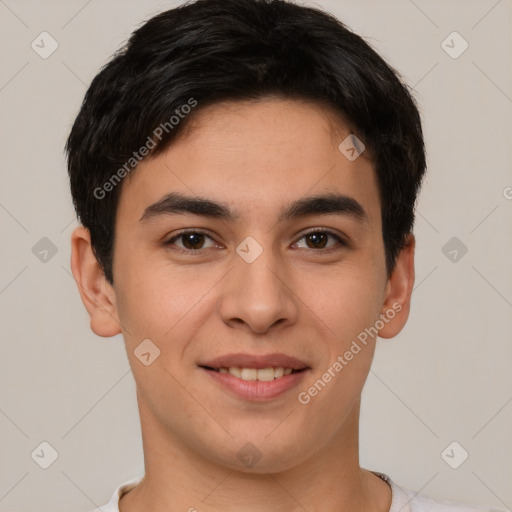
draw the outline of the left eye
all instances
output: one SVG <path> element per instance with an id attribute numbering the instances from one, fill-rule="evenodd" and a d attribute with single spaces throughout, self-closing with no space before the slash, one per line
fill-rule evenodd
<path id="1" fill-rule="evenodd" d="M 319 249 L 323 249 L 327 247 L 331 247 L 337 244 L 332 244 L 329 246 L 326 245 L 329 238 L 330 237 L 336 240 L 339 245 L 345 245 L 344 241 L 341 237 L 330 232 L 326 231 L 316 230 L 318 231 L 312 231 L 302 236 L 300 240 L 304 239 L 310 241 L 312 245 L 305 247 L 308 248 Z"/>

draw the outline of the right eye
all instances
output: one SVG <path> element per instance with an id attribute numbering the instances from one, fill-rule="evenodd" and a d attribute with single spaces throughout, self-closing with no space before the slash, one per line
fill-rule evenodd
<path id="1" fill-rule="evenodd" d="M 205 232 L 197 230 L 188 230 L 180 232 L 164 242 L 165 247 L 174 245 L 182 252 L 197 252 L 215 246 L 215 241 L 208 235 Z M 203 247 L 205 239 L 209 239 L 214 243 L 209 247 Z M 177 240 L 181 242 L 181 245 L 177 244 Z"/>

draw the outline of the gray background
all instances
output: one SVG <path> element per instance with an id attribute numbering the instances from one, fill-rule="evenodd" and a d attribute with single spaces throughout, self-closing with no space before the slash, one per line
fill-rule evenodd
<path id="1" fill-rule="evenodd" d="M 369 41 L 402 75 L 413 88 L 422 112 L 428 152 L 429 173 L 420 199 L 417 223 L 417 281 L 409 323 L 397 339 L 378 341 L 374 364 L 363 393 L 361 424 L 361 464 L 368 469 L 386 472 L 399 484 L 434 496 L 512 509 L 512 264 L 512 206 L 511 137 L 512 131 L 511 0 L 434 1 L 430 0 L 352 1 L 325 0 L 312 5 L 324 7 Z M 2 329 L 0 364 L 0 421 L 1 443 L 0 510 L 5 511 L 87 511 L 107 502 L 117 485 L 144 472 L 134 385 L 120 335 L 108 340 L 94 336 L 70 271 L 70 235 L 75 225 L 62 148 L 89 82 L 140 22 L 180 2 L 91 0 L 56 1 L 0 0 L 1 65 L 0 70 L 1 144 L 0 220 L 2 243 L 0 274 L 0 318 Z M 46 31 L 59 43 L 56 51 L 44 60 L 30 45 L 34 40 L 39 52 L 51 50 L 51 41 L 41 32 Z M 59 455 L 47 470 L 39 466 L 50 461 L 50 449 L 39 446 L 45 440 Z M 450 34 L 456 30 L 470 46 L 457 58 L 464 41 Z M 456 470 L 449 466 L 461 463 L 464 449 L 470 455 Z M 453 440 L 459 444 L 444 452 Z"/>

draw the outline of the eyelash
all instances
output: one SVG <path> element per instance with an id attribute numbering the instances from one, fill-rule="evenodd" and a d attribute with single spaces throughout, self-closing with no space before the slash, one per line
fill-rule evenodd
<path id="1" fill-rule="evenodd" d="M 322 233 L 327 234 L 336 239 L 339 244 L 325 249 L 309 249 L 318 252 L 329 252 L 343 248 L 350 247 L 347 241 L 339 235 L 328 228 L 319 227 L 317 228 L 312 228 L 304 233 L 298 238 L 296 243 L 306 236 L 317 233 Z M 171 238 L 164 242 L 164 246 L 170 246 L 174 244 L 174 242 L 183 236 L 189 234 L 202 234 L 213 240 L 213 238 L 207 232 L 200 229 L 188 229 L 179 232 Z M 179 252 L 189 254 L 196 253 L 197 255 L 210 248 L 198 249 L 197 250 L 178 248 L 172 249 Z"/>

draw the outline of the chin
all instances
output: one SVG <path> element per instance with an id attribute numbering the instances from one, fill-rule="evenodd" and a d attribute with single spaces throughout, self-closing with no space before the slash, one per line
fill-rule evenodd
<path id="1" fill-rule="evenodd" d="M 268 435 L 272 431 L 267 429 L 252 435 L 246 431 L 244 435 L 228 441 L 224 453 L 210 453 L 211 459 L 220 464 L 232 470 L 248 473 L 256 474 L 277 473 L 286 471 L 300 464 L 307 458 L 307 454 L 299 449 L 305 444 L 297 440 L 293 440 L 293 436 L 280 436 L 275 433 Z"/>

